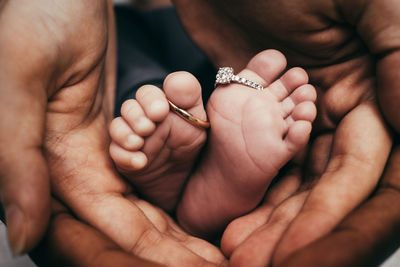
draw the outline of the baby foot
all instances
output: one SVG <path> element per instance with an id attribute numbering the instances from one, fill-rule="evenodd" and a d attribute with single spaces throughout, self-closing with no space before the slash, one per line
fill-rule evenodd
<path id="1" fill-rule="evenodd" d="M 311 124 L 317 114 L 315 106 L 316 94 L 314 87 L 308 84 L 308 77 L 304 70 L 295 68 L 289 70 L 277 79 L 286 67 L 286 61 L 283 55 L 277 51 L 267 50 L 255 56 L 249 63 L 246 69 L 237 75 L 262 85 L 265 89 L 260 91 L 238 83 L 220 86 L 213 92 L 207 106 L 207 111 L 211 125 L 208 142 L 205 153 L 198 168 L 189 181 L 178 208 L 178 219 L 182 226 L 192 233 L 206 237 L 210 234 L 222 230 L 232 219 L 245 214 L 255 208 L 262 199 L 272 179 L 276 176 L 278 171 L 302 148 L 307 144 L 311 130 Z"/>
<path id="2" fill-rule="evenodd" d="M 110 125 L 110 133 L 112 140 L 110 147 L 110 154 L 120 172 L 130 180 L 139 194 L 160 207 L 168 211 L 173 210 L 181 193 L 182 187 L 192 168 L 197 155 L 206 140 L 206 132 L 202 129 L 193 126 L 175 114 L 169 111 L 168 99 L 179 107 L 202 119 L 206 118 L 201 95 L 201 87 L 195 77 L 188 73 L 178 72 L 169 75 L 164 81 L 164 92 L 155 86 L 147 85 L 140 88 L 136 95 L 136 100 L 129 100 L 123 103 L 121 110 L 121 117 L 115 118 Z"/>

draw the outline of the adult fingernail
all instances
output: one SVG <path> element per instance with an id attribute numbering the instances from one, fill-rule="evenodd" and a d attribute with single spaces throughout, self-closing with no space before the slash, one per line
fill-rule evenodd
<path id="1" fill-rule="evenodd" d="M 8 236 L 9 243 L 13 254 L 15 256 L 21 255 L 25 249 L 25 242 L 26 242 L 25 238 L 24 215 L 20 209 L 15 205 L 11 205 L 6 208 L 6 220 Z"/>

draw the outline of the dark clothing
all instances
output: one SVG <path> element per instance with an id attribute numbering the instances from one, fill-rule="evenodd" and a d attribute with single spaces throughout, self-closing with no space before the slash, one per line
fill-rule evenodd
<path id="1" fill-rule="evenodd" d="M 184 31 L 178 19 L 175 11 L 172 7 L 147 11 L 140 11 L 128 6 L 116 6 L 116 16 L 118 40 L 118 79 L 116 97 L 116 104 L 115 115 L 119 117 L 121 104 L 128 99 L 134 98 L 137 89 L 144 84 L 152 84 L 161 88 L 164 79 L 169 73 L 177 71 L 188 71 L 198 78 L 203 88 L 203 100 L 207 100 L 212 91 L 215 78 L 215 69 L 202 52 L 197 48 Z"/>

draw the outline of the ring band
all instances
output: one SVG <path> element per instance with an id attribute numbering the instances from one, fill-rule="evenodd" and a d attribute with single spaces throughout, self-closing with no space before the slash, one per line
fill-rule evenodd
<path id="1" fill-rule="evenodd" d="M 170 104 L 170 109 L 179 116 L 194 126 L 197 126 L 195 127 L 206 129 L 210 127 L 210 123 L 207 121 L 202 120 L 194 116 L 188 112 L 178 107 L 169 100 L 168 99 L 169 106 Z"/>
<path id="2" fill-rule="evenodd" d="M 262 91 L 265 89 L 261 85 L 245 78 L 240 77 L 236 75 L 234 75 L 233 70 L 233 68 L 229 67 L 222 67 L 221 69 L 220 67 L 216 76 L 215 87 L 216 87 L 221 84 L 221 85 L 225 85 L 230 83 L 233 82 L 239 83 L 250 87 L 260 91 Z"/>

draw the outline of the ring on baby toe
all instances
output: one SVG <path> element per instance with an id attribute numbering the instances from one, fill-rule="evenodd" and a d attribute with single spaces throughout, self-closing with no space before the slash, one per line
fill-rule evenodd
<path id="1" fill-rule="evenodd" d="M 180 117 L 192 125 L 199 128 L 206 129 L 210 127 L 210 123 L 211 122 L 202 120 L 196 117 L 185 110 L 178 107 L 169 100 L 168 101 L 171 110 Z"/>
<path id="2" fill-rule="evenodd" d="M 222 67 L 221 69 L 220 67 L 216 76 L 215 87 L 219 85 L 225 85 L 234 82 L 242 84 L 248 86 L 257 90 L 262 91 L 264 90 L 263 86 L 257 83 L 252 81 L 245 78 L 234 75 L 233 70 L 233 68 L 229 67 Z"/>

